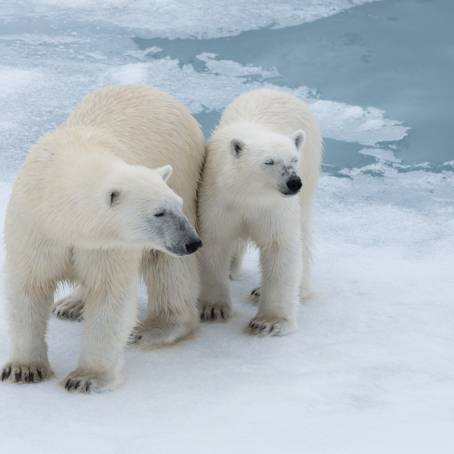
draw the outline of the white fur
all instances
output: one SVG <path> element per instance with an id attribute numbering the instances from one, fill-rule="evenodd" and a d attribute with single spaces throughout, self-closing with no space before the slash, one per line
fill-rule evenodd
<path id="1" fill-rule="evenodd" d="M 315 119 L 303 102 L 289 94 L 277 90 L 259 89 L 240 96 L 226 109 L 217 128 L 208 142 L 207 153 L 199 195 L 199 218 L 201 235 L 204 245 L 200 255 L 201 267 L 201 285 L 200 307 L 202 320 L 227 319 L 232 311 L 228 279 L 229 273 L 237 275 L 244 246 L 237 243 L 251 240 L 260 248 L 262 279 L 260 303 L 256 317 L 249 324 L 250 332 L 261 335 L 281 335 L 296 329 L 296 310 L 298 298 L 309 293 L 310 253 L 310 238 L 309 231 L 311 202 L 320 171 L 322 144 L 320 133 Z M 289 175 L 300 176 L 304 186 L 298 195 L 288 196 L 283 195 Z"/>
<path id="2" fill-rule="evenodd" d="M 149 293 L 149 316 L 142 326 L 142 342 L 148 346 L 177 341 L 197 327 L 198 268 L 195 256 L 177 257 L 190 241 L 199 239 L 191 224 L 196 222 L 196 191 L 204 153 L 203 137 L 199 127 L 187 109 L 171 96 L 151 87 L 127 86 L 106 88 L 86 97 L 63 125 L 33 146 L 17 178 L 8 208 L 5 230 L 6 250 L 6 269 L 12 349 L 10 361 L 3 370 L 1 379 L 13 382 L 35 382 L 52 375 L 47 356 L 46 329 L 55 289 L 60 280 L 79 284 L 77 291 L 55 310 L 71 318 L 85 318 L 79 367 L 66 378 L 65 387 L 72 392 L 100 391 L 118 386 L 122 382 L 123 348 L 136 322 L 137 286 L 141 268 Z M 161 333 L 158 337 L 146 327 L 160 325 Z"/>

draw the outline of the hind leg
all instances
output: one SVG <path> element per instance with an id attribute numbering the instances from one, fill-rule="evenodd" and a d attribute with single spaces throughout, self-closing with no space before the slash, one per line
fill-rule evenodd
<path id="1" fill-rule="evenodd" d="M 138 326 L 130 337 L 131 343 L 137 343 L 146 350 L 172 344 L 188 336 L 197 328 L 199 320 L 197 308 L 197 300 L 199 289 L 197 258 L 193 255 L 184 257 L 174 257 L 161 253 L 150 253 L 143 259 L 143 275 L 148 291 L 148 315 L 145 321 Z"/>
<path id="2" fill-rule="evenodd" d="M 69 296 L 63 298 L 56 302 L 52 310 L 56 317 L 63 320 L 73 320 L 80 321 L 83 319 L 83 315 L 84 303 L 86 299 L 86 291 L 82 285 L 78 285 L 74 290 Z"/>
<path id="3" fill-rule="evenodd" d="M 303 272 L 300 289 L 300 299 L 303 301 L 310 299 L 312 294 L 311 285 L 311 260 L 310 255 L 304 253 L 303 258 Z"/>
<path id="4" fill-rule="evenodd" d="M 311 208 L 309 204 L 311 202 L 306 202 L 307 206 L 303 206 L 302 213 L 301 227 L 302 235 L 302 262 L 303 266 L 302 273 L 302 277 L 300 287 L 300 298 L 303 302 L 311 297 L 311 276 L 312 254 L 311 248 L 312 244 L 310 225 L 310 220 L 311 216 L 310 210 Z"/>
<path id="5" fill-rule="evenodd" d="M 230 280 L 238 280 L 240 276 L 241 272 L 241 267 L 244 256 L 246 252 L 247 246 L 247 242 L 243 240 L 238 240 L 234 248 L 234 251 L 232 257 L 230 269 Z"/>

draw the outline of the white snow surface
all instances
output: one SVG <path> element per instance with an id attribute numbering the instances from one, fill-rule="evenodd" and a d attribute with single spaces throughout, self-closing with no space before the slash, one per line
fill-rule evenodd
<path id="1" fill-rule="evenodd" d="M 391 170 L 383 179 L 359 173 L 353 179 L 322 176 L 315 211 L 314 297 L 299 308 L 299 331 L 284 338 L 254 338 L 244 333 L 244 328 L 256 309 L 248 302 L 247 294 L 259 281 L 256 251 L 249 252 L 240 281 L 232 283 L 235 312 L 232 320 L 224 324 L 203 324 L 194 337 L 172 347 L 148 352 L 127 350 L 127 383 L 115 392 L 86 396 L 67 394 L 59 383 L 76 366 L 80 343 L 81 323 L 51 320 L 49 332 L 50 359 L 57 378 L 39 385 L 0 385 L 0 445 L 9 453 L 122 453 L 126 452 L 179 453 L 362 453 L 452 453 L 454 430 L 454 282 L 451 275 L 454 267 L 454 180 L 452 173 L 432 174 L 424 172 L 397 173 Z M 5 318 L 0 318 L 0 359 L 8 359 L 8 338 Z M 1 218 L 10 190 L 9 182 L 0 186 Z M 141 308 L 146 302 L 142 291 Z"/>
<path id="2" fill-rule="evenodd" d="M 276 28 L 298 25 L 333 15 L 357 6 L 379 0 L 283 0 L 271 1 L 264 5 L 263 0 L 231 0 L 227 2 L 220 0 L 59 0 L 4 0 L 1 5 L 0 13 L 6 16 L 19 13 L 34 16 L 53 15 L 57 17 L 69 11 L 74 18 L 95 23 L 105 23 L 126 28 L 146 31 L 150 37 L 185 38 L 189 37 L 208 38 L 237 35 L 243 31 L 269 27 Z"/>

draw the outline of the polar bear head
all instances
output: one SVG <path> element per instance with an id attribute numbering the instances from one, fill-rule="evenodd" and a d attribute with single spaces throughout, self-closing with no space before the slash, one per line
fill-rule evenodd
<path id="1" fill-rule="evenodd" d="M 172 167 L 168 165 L 155 169 L 151 169 L 141 166 L 123 164 L 118 166 L 106 177 L 101 186 L 101 192 L 98 202 L 99 211 L 98 216 L 102 219 L 104 236 L 107 242 L 112 239 L 115 244 L 123 244 L 127 245 L 136 244 L 143 247 L 158 250 L 179 256 L 191 254 L 200 248 L 202 244 L 194 228 L 183 213 L 183 201 L 166 183 L 172 172 Z"/>
<path id="2" fill-rule="evenodd" d="M 300 174 L 300 161 L 306 136 L 303 130 L 298 130 L 291 134 L 287 135 L 275 133 L 263 128 L 234 128 L 228 132 L 227 140 L 223 140 L 224 147 L 223 154 L 230 162 L 228 166 L 234 172 L 236 181 L 246 182 L 245 192 L 255 197 L 266 196 L 272 193 L 288 196 L 296 195 L 301 189 L 303 185 Z"/>

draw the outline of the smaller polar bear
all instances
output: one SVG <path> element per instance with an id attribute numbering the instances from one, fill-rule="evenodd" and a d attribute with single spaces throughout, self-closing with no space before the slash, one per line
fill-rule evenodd
<path id="1" fill-rule="evenodd" d="M 298 299 L 309 293 L 310 254 L 309 225 L 312 199 L 320 171 L 322 141 L 317 122 L 304 102 L 289 94 L 278 90 L 260 89 L 241 95 L 226 109 L 217 128 L 209 140 L 207 147 L 207 155 L 199 195 L 200 232 L 204 247 L 200 254 L 201 270 L 201 293 L 199 302 L 202 320 L 221 320 L 230 317 L 231 303 L 228 278 L 237 275 L 247 240 L 251 240 L 259 247 L 261 255 L 262 285 L 251 294 L 260 296 L 258 312 L 249 324 L 250 333 L 261 335 L 283 335 L 296 329 L 296 311 Z"/>
<path id="2" fill-rule="evenodd" d="M 83 291 L 84 330 L 79 365 L 65 380 L 65 388 L 72 392 L 102 391 L 114 388 L 123 381 L 123 350 L 137 318 L 137 288 L 141 270 L 149 291 L 149 320 L 145 322 L 142 335 L 166 333 L 182 336 L 194 328 L 192 312 L 197 320 L 196 303 L 199 289 L 196 258 L 187 257 L 201 247 L 200 239 L 188 218 L 195 218 L 195 194 L 204 151 L 203 137 L 197 124 L 187 109 L 174 98 L 154 88 L 142 86 L 108 87 L 87 96 L 63 125 L 41 139 L 31 150 L 14 185 L 7 212 L 5 229 L 8 312 L 12 346 L 10 360 L 2 369 L 1 380 L 16 383 L 37 383 L 52 375 L 47 353 L 46 330 L 56 286 L 62 281 L 78 283 Z M 178 194 L 167 184 L 172 172 L 172 165 L 177 175 L 171 184 Z"/>

